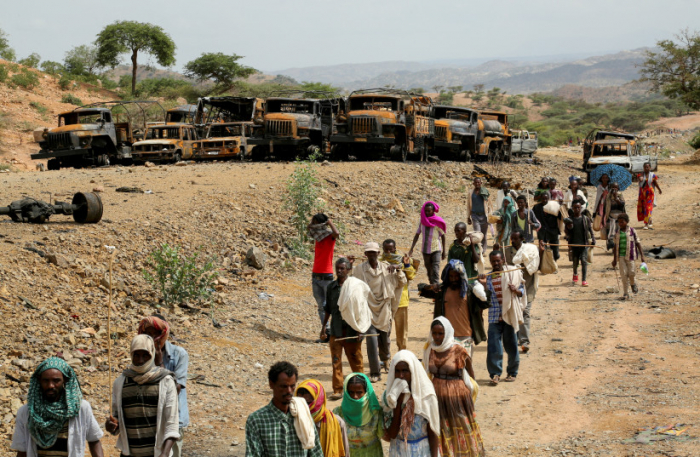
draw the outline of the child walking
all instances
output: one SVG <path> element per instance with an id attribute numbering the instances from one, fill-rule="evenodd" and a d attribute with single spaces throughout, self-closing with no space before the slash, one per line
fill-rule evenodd
<path id="1" fill-rule="evenodd" d="M 414 248 L 417 243 L 420 236 L 422 235 L 421 249 L 430 284 L 438 284 L 440 280 L 440 266 L 441 260 L 445 259 L 447 255 L 447 251 L 445 247 L 445 238 L 446 224 L 444 220 L 435 214 L 440 210 L 436 202 L 426 201 L 421 210 L 420 221 L 410 249 L 408 255 L 412 257 Z"/>
<path id="2" fill-rule="evenodd" d="M 573 264 L 573 284 L 576 285 L 578 281 L 578 264 L 581 263 L 582 275 L 582 281 L 581 286 L 588 287 L 587 276 L 587 251 L 588 247 L 583 247 L 586 245 L 595 245 L 595 235 L 592 229 L 592 222 L 589 217 L 582 214 L 582 200 L 575 199 L 572 206 L 574 216 L 566 222 L 566 237 L 569 244 L 574 246 L 569 247 L 572 256 Z"/>
<path id="3" fill-rule="evenodd" d="M 623 287 L 623 295 L 620 300 L 629 300 L 629 294 L 628 292 L 630 284 L 633 293 L 638 293 L 638 288 L 635 281 L 636 271 L 635 261 L 638 254 L 641 261 L 645 262 L 643 250 L 634 228 L 629 226 L 629 216 L 625 213 L 621 213 L 617 219 L 619 228 L 614 235 L 614 259 L 612 263 L 613 269 L 619 263 Z"/>

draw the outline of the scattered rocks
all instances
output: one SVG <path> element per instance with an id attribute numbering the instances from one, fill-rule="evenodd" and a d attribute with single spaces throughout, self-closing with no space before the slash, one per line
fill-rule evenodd
<path id="1" fill-rule="evenodd" d="M 67 259 L 63 256 L 59 254 L 46 254 L 46 259 L 48 263 L 55 265 L 60 268 L 64 269 L 69 267 L 69 263 Z"/>

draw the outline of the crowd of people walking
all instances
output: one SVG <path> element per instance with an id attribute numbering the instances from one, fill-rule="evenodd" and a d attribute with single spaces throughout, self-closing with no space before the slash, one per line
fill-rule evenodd
<path id="1" fill-rule="evenodd" d="M 612 250 L 612 268 L 620 267 L 623 300 L 638 292 L 635 262 L 645 260 L 640 238 L 631 223 L 619 185 L 604 174 L 596 187 L 595 197 L 587 195 L 579 177 L 572 177 L 566 189 L 560 189 L 555 178 L 542 178 L 534 192 L 512 190 L 508 182 L 502 183 L 494 201 L 478 176 L 466 199 L 467 219 L 454 224 L 454 240 L 447 248 L 447 225 L 436 202 L 424 202 L 410 250 L 405 254 L 398 253 L 395 239 L 365 243 L 363 262 L 351 255 L 335 258 L 335 248 L 339 230 L 325 214 L 314 214 L 307 229 L 316 246 L 311 283 L 320 322 L 319 342 L 330 346 L 332 394 L 318 379 L 299 379 L 298 369 L 289 362 L 277 362 L 267 372 L 272 401 L 247 417 L 246 428 L 246 456 L 383 457 L 382 441 L 387 441 L 391 457 L 446 456 L 484 456 L 484 445 L 476 415 L 479 388 L 472 359 L 474 347 L 486 341 L 486 368 L 491 386 L 517 382 L 522 354 L 530 352 L 533 343 L 531 321 L 540 275 L 555 272 L 562 252 L 567 252 L 573 268 L 572 284 L 584 286 L 588 286 L 592 248 Z M 117 446 L 122 456 L 181 457 L 185 429 L 189 423 L 187 396 L 188 353 L 170 342 L 171 326 L 161 315 L 143 318 L 130 345 L 131 365 L 114 381 L 110 414 L 104 428 L 117 437 Z M 40 364 L 32 376 L 26 405 L 19 409 L 12 444 L 19 457 L 82 457 L 87 447 L 92 457 L 103 457 L 102 432 L 89 403 L 83 399 L 76 374 L 64 360 L 53 356 Z M 410 282 L 414 281 L 421 262 L 412 256 L 418 244 L 429 283 L 418 284 L 419 295 L 434 300 L 433 316 L 419 357 L 408 349 Z M 659 179 L 647 164 L 639 178 L 637 216 L 644 229 L 653 230 L 652 215 L 660 189 Z M 342 362 L 343 353 L 353 371 L 345 377 Z M 374 393 L 384 374 L 386 378 L 383 395 Z M 391 356 L 392 328 L 398 351 Z M 369 376 L 365 374 L 363 342 L 366 348 Z M 494 241 L 487 253 L 489 227 Z M 597 231 L 604 246 L 596 245 Z M 330 401 L 341 401 L 334 409 Z"/>

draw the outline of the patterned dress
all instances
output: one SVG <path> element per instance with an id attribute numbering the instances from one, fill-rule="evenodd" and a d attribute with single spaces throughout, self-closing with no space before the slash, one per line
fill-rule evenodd
<path id="1" fill-rule="evenodd" d="M 638 175 L 639 187 L 639 193 L 637 211 L 638 222 L 639 221 L 649 225 L 653 209 L 655 192 L 653 185 L 658 179 L 657 175 L 649 171 L 648 178 L 643 174 Z"/>
<path id="2" fill-rule="evenodd" d="M 352 457 L 383 457 L 383 453 L 381 439 L 384 433 L 383 424 L 383 415 L 381 411 L 376 411 L 371 420 L 364 426 L 352 426 L 346 420 L 346 428 L 350 451 L 348 454 Z M 333 412 L 339 417 L 345 420 L 341 407 L 336 407 Z"/>
<path id="3" fill-rule="evenodd" d="M 475 418 L 475 413 L 471 393 L 462 378 L 462 372 L 465 368 L 465 363 L 467 352 L 462 345 L 453 345 L 449 350 L 442 352 L 430 351 L 429 368 L 438 401 L 441 433 L 440 442 L 440 454 L 446 457 L 467 456 L 472 457 L 483 456 L 485 452 L 479 426 Z"/>

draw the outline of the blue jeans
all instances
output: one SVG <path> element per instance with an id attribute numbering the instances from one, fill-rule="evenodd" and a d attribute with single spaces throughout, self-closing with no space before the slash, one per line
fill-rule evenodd
<path id="1" fill-rule="evenodd" d="M 490 378 L 502 375 L 502 369 L 503 353 L 504 347 L 508 357 L 507 374 L 515 378 L 518 374 L 519 362 L 518 341 L 514 328 L 510 325 L 504 322 L 497 323 L 489 323 L 488 329 L 487 352 L 487 368 Z"/>
<path id="2" fill-rule="evenodd" d="M 332 277 L 329 279 L 320 279 L 312 276 L 312 288 L 314 299 L 316 300 L 318 313 L 321 324 L 322 324 L 325 316 L 326 292 L 328 285 L 333 281 Z M 327 334 L 330 334 L 330 320 L 326 328 Z"/>

